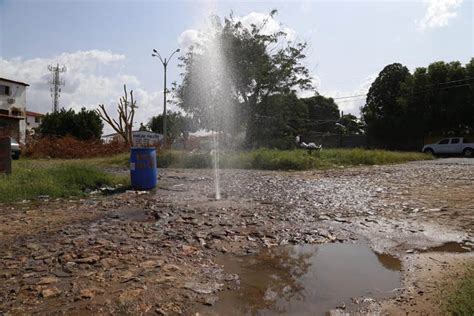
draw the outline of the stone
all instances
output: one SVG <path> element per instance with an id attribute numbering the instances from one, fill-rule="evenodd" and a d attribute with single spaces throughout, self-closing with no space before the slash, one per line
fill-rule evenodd
<path id="1" fill-rule="evenodd" d="M 140 267 L 143 268 L 148 269 L 152 269 L 158 267 L 159 267 L 163 264 L 159 261 L 153 260 L 148 260 L 139 264 Z"/>
<path id="2" fill-rule="evenodd" d="M 39 285 L 45 285 L 55 283 L 56 283 L 60 280 L 56 277 L 50 276 L 48 277 L 44 277 L 40 278 L 38 282 L 36 283 Z"/>
<path id="3" fill-rule="evenodd" d="M 75 261 L 76 263 L 83 264 L 93 264 L 99 261 L 100 257 L 96 255 L 93 255 L 88 257 L 77 259 Z"/>
<path id="4" fill-rule="evenodd" d="M 195 282 L 186 282 L 183 287 L 183 288 L 188 289 L 200 294 L 211 294 L 218 291 L 222 288 L 223 284 L 217 283 L 207 283 L 207 284 Z"/>
<path id="5" fill-rule="evenodd" d="M 42 290 L 40 293 L 43 298 L 48 298 L 60 296 L 61 292 L 57 287 L 50 287 L 52 288 L 47 288 Z"/>
<path id="6" fill-rule="evenodd" d="M 90 299 L 94 297 L 95 295 L 93 290 L 91 289 L 86 288 L 79 291 L 79 298 L 86 299 Z"/>

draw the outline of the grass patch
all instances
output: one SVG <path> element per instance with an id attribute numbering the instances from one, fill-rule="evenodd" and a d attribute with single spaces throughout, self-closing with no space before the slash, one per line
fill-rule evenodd
<path id="1" fill-rule="evenodd" d="M 468 265 L 465 273 L 463 277 L 456 283 L 454 288 L 448 296 L 445 304 L 445 308 L 446 314 L 451 315 L 474 315 L 474 264 L 470 263 L 472 264 Z"/>
<path id="2" fill-rule="evenodd" d="M 78 196 L 83 196 L 86 189 L 93 190 L 105 185 L 110 186 L 121 184 L 125 185 L 129 182 L 127 177 L 110 174 L 100 170 L 92 163 L 85 160 L 74 160 L 70 161 L 56 160 L 39 160 L 24 159 L 14 162 L 12 168 L 13 172 L 10 176 L 0 175 L 0 202 L 7 202 L 20 201 L 24 199 L 35 199 L 41 195 L 47 195 L 52 198 Z"/>
<path id="3" fill-rule="evenodd" d="M 228 152 L 220 154 L 220 166 L 224 169 L 250 169 L 273 170 L 296 170 L 327 169 L 339 166 L 376 165 L 400 163 L 411 161 L 434 159 L 431 155 L 413 152 L 400 152 L 380 150 L 350 149 L 325 149 L 320 153 L 309 154 L 304 150 L 282 150 L 261 149 L 252 151 Z M 157 164 L 158 168 L 213 168 L 212 158 L 209 152 L 197 152 L 191 153 L 173 150 L 170 150 L 157 153 Z M 128 166 L 128 154 L 124 154 L 107 158 L 95 159 L 94 161 L 99 165 Z"/>

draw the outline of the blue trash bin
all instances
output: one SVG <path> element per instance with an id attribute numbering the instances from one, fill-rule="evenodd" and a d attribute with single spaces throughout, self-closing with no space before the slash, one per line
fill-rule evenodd
<path id="1" fill-rule="evenodd" d="M 137 190 L 149 190 L 155 188 L 157 184 L 157 176 L 156 157 L 156 153 L 155 148 L 131 148 L 130 161 L 130 167 L 131 183 L 133 188 Z"/>

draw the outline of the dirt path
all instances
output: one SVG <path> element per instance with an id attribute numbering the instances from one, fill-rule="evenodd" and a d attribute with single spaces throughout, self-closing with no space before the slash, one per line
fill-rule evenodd
<path id="1" fill-rule="evenodd" d="M 473 261 L 474 231 L 474 212 L 471 198 L 474 194 L 474 165 L 456 161 L 442 164 L 422 162 L 401 165 L 366 167 L 325 171 L 297 172 L 275 172 L 228 170 L 222 172 L 223 200 L 213 200 L 213 180 L 209 170 L 160 170 L 160 188 L 148 194 L 130 192 L 107 197 L 92 197 L 78 201 L 50 201 L 33 204 L 0 205 L 0 314 L 61 313 L 84 315 L 94 313 L 185 314 L 194 315 L 200 305 L 214 305 L 221 290 L 238 284 L 240 276 L 226 272 L 216 263 L 215 256 L 254 254 L 265 248 L 289 244 L 319 244 L 331 242 L 351 242 L 364 240 L 378 253 L 389 253 L 402 260 L 402 286 L 393 299 L 361 305 L 359 309 L 396 314 L 403 311 L 441 313 L 434 298 L 439 290 L 430 280 L 438 275 L 438 270 L 456 272 L 457 262 Z M 455 242 L 454 250 L 470 252 L 456 254 L 431 251 L 447 242 Z"/>

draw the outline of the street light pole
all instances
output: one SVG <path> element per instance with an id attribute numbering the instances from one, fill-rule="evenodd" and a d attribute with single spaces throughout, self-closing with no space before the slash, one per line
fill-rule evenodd
<path id="1" fill-rule="evenodd" d="M 169 62 L 174 54 L 180 51 L 180 49 L 176 49 L 168 58 L 169 59 L 162 59 L 160 55 L 156 49 L 153 49 L 152 57 L 158 57 L 162 64 L 163 64 L 164 70 L 164 87 L 163 96 L 164 94 L 163 103 L 163 138 L 166 143 L 167 135 L 167 129 L 166 118 L 167 112 L 166 114 L 167 93 L 167 86 L 166 88 L 167 80 L 167 66 Z"/>

